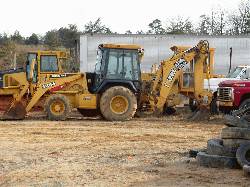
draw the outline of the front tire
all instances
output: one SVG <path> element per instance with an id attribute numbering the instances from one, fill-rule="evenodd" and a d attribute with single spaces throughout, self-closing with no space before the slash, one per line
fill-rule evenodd
<path id="1" fill-rule="evenodd" d="M 125 87 L 119 86 L 115 86 L 106 90 L 102 95 L 100 101 L 100 108 L 101 112 L 105 119 L 109 120 L 110 121 L 123 121 L 130 120 L 134 115 L 136 111 L 137 107 L 137 101 L 136 97 L 133 92 L 129 89 Z"/>
<path id="2" fill-rule="evenodd" d="M 250 107 L 250 99 L 246 99 L 240 104 L 239 109 L 244 109 L 242 108 Z"/>
<path id="3" fill-rule="evenodd" d="M 70 103 L 67 97 L 63 95 L 59 94 L 55 94 L 57 95 L 52 95 L 48 97 L 45 103 L 45 111 L 49 120 L 56 121 L 62 121 L 67 119 L 70 112 L 71 112 L 71 108 Z"/>

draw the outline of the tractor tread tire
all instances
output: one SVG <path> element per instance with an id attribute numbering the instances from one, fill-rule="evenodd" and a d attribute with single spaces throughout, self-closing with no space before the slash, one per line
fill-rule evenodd
<path id="1" fill-rule="evenodd" d="M 223 128 L 221 132 L 221 138 L 224 139 L 243 139 L 250 140 L 250 129 L 248 128 L 231 127 L 226 127 L 228 128 Z"/>
<path id="2" fill-rule="evenodd" d="M 247 122 L 244 118 L 245 117 L 241 117 L 241 118 L 237 116 L 227 115 L 224 116 L 225 121 L 225 125 L 229 127 L 233 127 L 246 128 L 250 128 L 250 123 Z"/>
<path id="3" fill-rule="evenodd" d="M 56 94 L 54 95 L 50 95 L 46 100 L 44 106 L 45 111 L 49 120 L 54 121 L 63 121 L 67 119 L 71 111 L 71 105 L 67 97 L 61 94 Z M 58 100 L 59 99 L 63 102 L 65 107 L 65 112 L 64 110 L 63 114 L 59 115 L 54 115 L 50 110 L 50 106 L 54 100 Z"/>
<path id="4" fill-rule="evenodd" d="M 249 167 L 250 163 L 250 157 L 248 162 L 248 159 L 247 161 L 246 155 L 249 150 L 250 152 L 250 144 L 241 144 L 239 148 L 237 149 L 236 156 L 238 162 L 241 167 L 245 166 L 243 165 L 248 165 Z"/>
<path id="5" fill-rule="evenodd" d="M 223 139 L 223 144 L 224 146 L 236 149 L 240 147 L 240 145 L 245 144 L 250 144 L 250 140 L 240 139 Z"/>
<path id="6" fill-rule="evenodd" d="M 234 157 L 231 157 L 215 155 L 210 155 L 203 152 L 199 152 L 197 155 L 196 160 L 197 158 L 197 163 L 201 166 L 215 168 L 237 168 L 239 167 L 237 161 L 238 160 Z"/>
<path id="7" fill-rule="evenodd" d="M 209 141 L 208 139 L 207 146 L 207 154 L 210 155 L 217 155 L 222 156 L 235 157 L 236 153 L 236 149 L 234 148 L 227 147 L 223 145 L 223 140 L 221 139 L 210 139 Z"/>
<path id="8" fill-rule="evenodd" d="M 129 89 L 125 87 L 121 86 L 115 86 L 106 90 L 102 95 L 100 101 L 100 107 L 101 113 L 105 119 L 109 120 L 110 121 L 125 121 L 129 120 L 133 118 L 136 112 L 137 106 L 137 99 L 133 92 Z M 128 106 L 129 104 L 127 111 L 123 114 L 116 114 L 113 112 L 112 111 L 110 107 L 110 102 L 114 96 L 118 96 L 116 95 L 120 95 L 124 97 L 128 100 Z"/>

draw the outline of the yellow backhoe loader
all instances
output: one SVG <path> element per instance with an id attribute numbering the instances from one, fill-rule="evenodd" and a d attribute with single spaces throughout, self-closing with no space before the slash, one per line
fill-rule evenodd
<path id="1" fill-rule="evenodd" d="M 97 61 L 95 68 L 95 73 L 63 73 L 60 67 L 60 60 L 56 54 L 50 53 L 29 53 L 27 58 L 26 71 L 20 71 L 0 72 L 1 79 L 0 92 L 1 97 L 11 97 L 12 101 L 9 107 L 4 114 L 4 119 L 23 119 L 28 111 L 40 103 L 44 103 L 44 109 L 47 115 L 50 120 L 66 120 L 72 108 L 76 108 L 84 115 L 99 112 L 108 120 L 117 120 L 121 121 L 131 119 L 136 111 L 137 107 L 137 100 L 140 90 L 140 80 L 141 78 L 140 63 L 143 52 L 140 46 L 134 45 L 123 45 L 103 44 L 98 46 Z"/>
<path id="2" fill-rule="evenodd" d="M 186 48 L 183 51 L 183 47 L 179 47 L 175 46 L 171 48 L 174 52 L 174 55 L 170 58 L 161 62 L 161 64 L 157 70 L 154 69 L 155 73 L 143 75 L 143 87 L 139 103 L 139 108 L 138 113 L 162 113 L 168 107 L 174 106 L 179 103 L 179 94 L 185 95 L 191 98 L 196 98 L 197 104 L 200 108 L 208 108 L 213 96 L 209 90 L 204 89 L 204 79 L 206 78 L 213 77 L 213 58 L 212 60 L 214 49 L 209 49 L 209 45 L 207 41 L 200 41 L 198 45 L 192 48 Z M 190 72 L 185 71 L 184 74 L 183 70 L 188 67 L 189 67 Z M 151 77 L 151 81 L 147 80 Z M 193 82 L 190 84 L 190 80 Z M 187 85 L 187 80 L 189 84 Z"/>

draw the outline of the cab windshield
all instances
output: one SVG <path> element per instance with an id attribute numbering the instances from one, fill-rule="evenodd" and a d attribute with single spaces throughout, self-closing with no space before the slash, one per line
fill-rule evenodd
<path id="1" fill-rule="evenodd" d="M 245 75 L 246 71 L 242 70 L 246 68 L 242 67 L 236 67 L 235 69 L 228 74 L 226 78 L 232 78 L 243 77 L 241 76 Z"/>

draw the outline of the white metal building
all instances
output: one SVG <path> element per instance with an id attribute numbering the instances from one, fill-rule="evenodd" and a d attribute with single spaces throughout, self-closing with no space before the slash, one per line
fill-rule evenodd
<path id="1" fill-rule="evenodd" d="M 232 66 L 241 65 L 250 65 L 250 36 L 206 36 L 184 35 L 129 35 L 125 34 L 119 35 L 82 35 L 80 38 L 80 68 L 81 72 L 90 72 L 94 70 L 95 63 L 97 46 L 103 43 L 121 43 L 138 44 L 142 46 L 145 50 L 145 54 L 144 59 L 142 65 L 142 70 L 147 72 L 150 71 L 151 65 L 155 63 L 161 63 L 159 62 L 173 54 L 170 48 L 175 45 L 192 46 L 196 45 L 200 40 L 208 40 L 210 44 L 210 47 L 216 48 L 215 55 L 215 73 L 220 73 L 225 74 L 228 72 L 229 64 L 229 59 L 230 46 L 233 50 Z"/>

